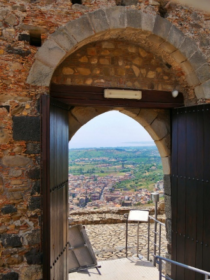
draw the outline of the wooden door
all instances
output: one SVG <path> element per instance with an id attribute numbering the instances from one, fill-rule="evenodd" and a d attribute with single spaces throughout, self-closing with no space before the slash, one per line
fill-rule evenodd
<path id="1" fill-rule="evenodd" d="M 69 138 L 68 111 L 66 105 L 52 99 L 48 96 L 44 95 L 42 98 L 42 183 L 43 205 L 43 240 L 42 244 L 44 255 L 44 263 L 43 265 L 44 275 L 43 279 L 50 280 L 67 280 L 67 253 L 68 211 L 68 144 Z"/>
<path id="2" fill-rule="evenodd" d="M 172 119 L 172 210 L 172 259 L 210 272 L 210 264 L 209 260 L 210 252 L 210 218 L 209 220 L 210 209 L 210 150 L 209 146 L 210 142 L 210 105 L 197 106 L 173 110 Z M 172 266 L 172 279 L 177 280 L 203 280 L 204 276 L 179 267 Z"/>

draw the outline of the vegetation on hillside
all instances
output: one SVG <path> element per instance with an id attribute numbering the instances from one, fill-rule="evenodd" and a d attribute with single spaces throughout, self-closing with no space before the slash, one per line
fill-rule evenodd
<path id="1" fill-rule="evenodd" d="M 142 188 L 146 188 L 152 191 L 155 183 L 163 178 L 163 174 L 161 160 L 160 156 L 156 147 L 152 146 L 150 147 L 133 147 L 111 148 L 102 148 L 80 149 L 73 149 L 69 150 L 69 173 L 76 175 L 83 175 L 88 176 L 92 175 L 101 176 L 105 176 L 109 175 L 116 176 L 124 175 L 126 173 L 132 173 L 132 178 L 128 180 L 119 183 L 115 185 L 115 188 L 134 191 Z"/>

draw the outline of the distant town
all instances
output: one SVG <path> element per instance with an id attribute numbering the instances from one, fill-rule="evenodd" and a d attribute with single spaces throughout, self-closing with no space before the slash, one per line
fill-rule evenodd
<path id="1" fill-rule="evenodd" d="M 135 148 L 131 147 L 127 147 L 123 149 L 112 148 L 106 149 L 87 149 L 73 150 L 70 152 L 69 163 L 69 203 L 70 211 L 82 208 L 95 209 L 107 207 L 123 207 L 144 205 L 151 203 L 151 192 L 155 191 L 159 192 L 162 197 L 164 192 L 163 191 L 162 168 L 159 154 L 156 147 L 139 147 Z"/>

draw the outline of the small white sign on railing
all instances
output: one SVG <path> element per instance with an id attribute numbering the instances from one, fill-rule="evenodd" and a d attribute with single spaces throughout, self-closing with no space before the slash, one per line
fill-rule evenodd
<path id="1" fill-rule="evenodd" d="M 135 210 L 130 210 L 129 213 L 128 220 L 131 221 L 147 222 L 148 222 L 149 215 L 149 211 Z"/>

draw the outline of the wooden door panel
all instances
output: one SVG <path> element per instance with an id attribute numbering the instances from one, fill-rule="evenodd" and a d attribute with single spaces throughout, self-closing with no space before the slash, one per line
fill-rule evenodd
<path id="1" fill-rule="evenodd" d="M 172 259 L 205 270 L 210 271 L 210 264 L 208 260 L 210 255 L 210 221 L 209 217 L 210 209 L 210 151 L 209 147 L 210 139 L 210 105 L 204 105 L 186 108 L 173 110 L 172 119 Z M 175 280 L 199 280 L 204 279 L 202 275 L 178 268 L 172 268 L 172 278 Z"/>
<path id="2" fill-rule="evenodd" d="M 68 216 L 68 143 L 69 139 L 68 114 L 68 110 L 67 106 L 55 100 L 50 100 L 50 96 L 42 96 L 42 133 L 43 137 L 42 150 L 42 161 L 43 166 L 42 173 L 42 185 L 44 190 L 43 195 L 43 230 L 44 272 L 44 279 L 49 280 L 67 280 L 67 257 L 66 250 L 67 246 Z"/>

